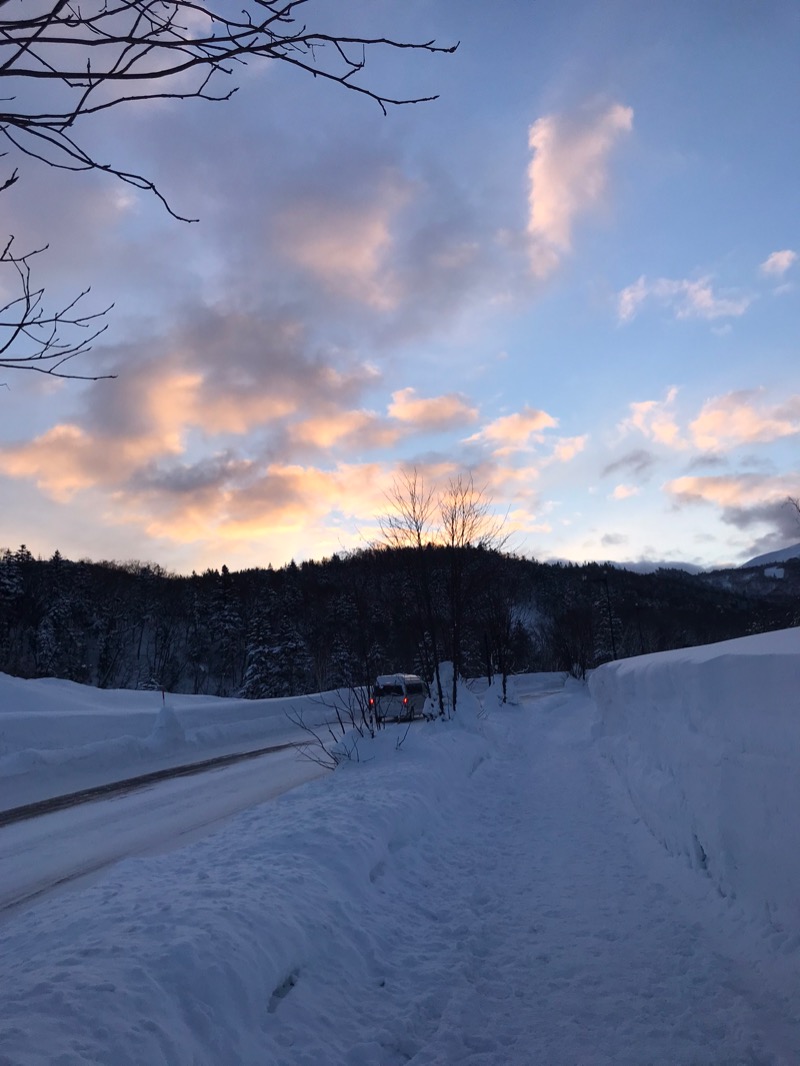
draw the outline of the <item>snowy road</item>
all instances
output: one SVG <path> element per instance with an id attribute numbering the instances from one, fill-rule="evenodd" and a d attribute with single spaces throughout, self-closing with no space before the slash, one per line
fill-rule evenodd
<path id="1" fill-rule="evenodd" d="M 272 798 L 324 772 L 318 765 L 300 757 L 294 748 L 188 777 L 164 781 L 132 792 L 45 815 L 0 829 L 0 916 L 51 891 L 81 881 L 125 857 L 159 852 L 181 845 L 219 825 L 226 818 Z"/>

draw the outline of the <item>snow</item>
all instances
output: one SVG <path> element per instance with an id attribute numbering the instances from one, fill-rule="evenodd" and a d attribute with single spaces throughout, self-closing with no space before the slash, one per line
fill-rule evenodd
<path id="1" fill-rule="evenodd" d="M 732 899 L 741 898 L 754 913 L 764 913 L 796 940 L 800 934 L 800 772 L 800 629 L 794 629 L 607 664 L 595 671 L 589 685 L 601 711 L 603 744 L 624 780 L 634 804 L 649 827 L 671 852 L 683 855 L 708 874 L 721 893 Z"/>
<path id="2" fill-rule="evenodd" d="M 739 756 L 758 806 L 776 767 L 796 756 L 793 706 L 780 703 L 796 675 L 800 642 L 795 631 L 609 665 L 595 672 L 591 688 L 556 674 L 514 678 L 514 705 L 498 703 L 496 687 L 461 688 L 455 718 L 391 728 L 359 746 L 359 759 L 266 803 L 250 806 L 184 847 L 124 859 L 95 877 L 6 912 L 0 927 L 0 1062 L 5 1066 L 219 1065 L 307 1066 L 493 1066 L 640 1066 L 644 1063 L 795 1066 L 800 1059 L 800 926 L 782 925 L 748 890 L 722 897 L 717 886 L 715 841 L 708 835 L 705 869 L 678 847 L 691 803 L 718 817 L 729 801 L 746 813 L 746 800 L 704 781 L 684 790 L 685 809 L 673 794 L 691 772 L 723 779 L 713 766 L 721 750 Z M 195 780 L 209 796 L 236 793 L 238 765 Z M 797 802 L 770 829 L 798 855 L 791 824 Z M 13 827 L 20 854 L 41 819 Z M 155 786 L 147 803 L 178 794 L 177 782 Z M 106 801 L 105 832 L 112 840 L 120 821 Z M 645 785 L 645 760 L 659 787 L 639 796 L 635 787 Z M 768 874 L 757 867 L 749 873 L 762 890 Z M 658 738 L 665 744 L 663 757 L 647 746 Z M 57 833 L 78 810 L 61 813 Z M 661 819 L 645 817 L 663 799 Z M 746 823 L 736 848 L 750 838 Z"/>
<path id="3" fill-rule="evenodd" d="M 249 700 L 170 694 L 150 691 L 102 690 L 57 679 L 23 680 L 0 673 L 0 810 L 142 774 L 238 751 L 257 749 L 304 739 L 302 733 L 287 716 L 300 712 L 310 726 L 328 720 L 340 695 L 334 691 L 314 697 Z"/>

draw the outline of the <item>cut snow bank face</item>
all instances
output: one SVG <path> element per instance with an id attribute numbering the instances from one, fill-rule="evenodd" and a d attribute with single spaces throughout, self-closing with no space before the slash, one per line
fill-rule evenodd
<path id="1" fill-rule="evenodd" d="M 307 736 L 297 724 L 298 717 L 313 728 L 335 718 L 336 707 L 347 697 L 331 692 L 310 696 L 254 700 L 167 694 L 165 701 L 160 692 L 97 689 L 67 681 L 52 679 L 24 680 L 0 673 L 0 810 L 142 774 L 226 754 L 305 740 Z"/>
<path id="2" fill-rule="evenodd" d="M 695 648 L 674 651 L 606 664 L 594 672 L 588 685 L 600 712 L 601 743 L 624 779 L 634 803 L 653 833 L 674 853 L 686 855 L 692 864 L 708 873 L 723 893 L 767 914 L 774 923 L 800 931 L 800 629 L 792 629 Z"/>

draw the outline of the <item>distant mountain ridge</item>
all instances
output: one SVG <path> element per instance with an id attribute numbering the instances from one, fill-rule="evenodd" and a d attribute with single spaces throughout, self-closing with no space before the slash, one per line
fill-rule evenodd
<path id="1" fill-rule="evenodd" d="M 800 542 L 782 549 L 760 555 L 740 565 L 742 569 L 764 565 L 780 563 L 784 562 L 788 560 L 800 557 Z"/>

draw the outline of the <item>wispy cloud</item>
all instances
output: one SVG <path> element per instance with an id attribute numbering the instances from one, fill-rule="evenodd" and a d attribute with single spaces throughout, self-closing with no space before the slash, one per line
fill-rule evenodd
<path id="1" fill-rule="evenodd" d="M 635 319 L 646 302 L 653 302 L 671 311 L 678 320 L 696 318 L 708 320 L 739 317 L 747 311 L 753 300 L 752 296 L 715 292 L 711 276 L 705 276 L 694 280 L 661 278 L 649 280 L 643 275 L 634 283 L 621 291 L 617 298 L 617 312 L 619 321 L 625 323 Z"/>
<path id="2" fill-rule="evenodd" d="M 797 253 L 789 248 L 771 253 L 765 261 L 760 264 L 760 268 L 761 273 L 769 277 L 780 278 L 788 271 L 797 259 Z"/>
<path id="3" fill-rule="evenodd" d="M 586 111 L 576 115 L 548 115 L 537 120 L 529 129 L 529 146 L 533 154 L 528 170 L 529 186 L 529 210 L 528 227 L 532 269 L 538 277 L 547 277 L 556 269 L 563 255 L 571 250 L 574 225 L 579 216 L 601 205 L 607 193 L 609 156 L 618 139 L 633 128 L 633 110 L 616 102 L 602 111 Z"/>

